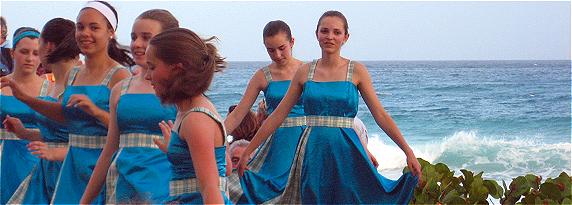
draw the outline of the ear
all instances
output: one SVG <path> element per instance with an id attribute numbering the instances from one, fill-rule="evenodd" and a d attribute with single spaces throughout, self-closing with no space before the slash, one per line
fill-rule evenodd
<path id="1" fill-rule="evenodd" d="M 290 43 L 291 47 L 293 47 L 295 42 L 295 38 L 293 37 L 291 37 Z"/>

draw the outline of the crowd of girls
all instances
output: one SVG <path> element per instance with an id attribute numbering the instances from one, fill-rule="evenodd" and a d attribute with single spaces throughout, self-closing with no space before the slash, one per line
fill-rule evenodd
<path id="1" fill-rule="evenodd" d="M 154 9 L 143 12 L 134 21 L 131 31 L 130 52 L 116 42 L 118 15 L 112 5 L 103 1 L 89 1 L 80 11 L 75 22 L 60 18 L 49 20 L 40 32 L 26 26 L 15 31 L 12 44 L 13 73 L 1 78 L 0 187 L 0 204 L 155 203 L 215 203 L 219 204 L 306 203 L 350 203 L 407 204 L 411 200 L 413 189 L 421 178 L 420 164 L 394 122 L 381 105 L 366 67 L 360 63 L 341 56 L 340 51 L 350 36 L 346 17 L 338 11 L 327 11 L 319 18 L 315 33 L 321 49 L 321 58 L 305 63 L 292 56 L 295 41 L 289 26 L 281 20 L 270 21 L 263 29 L 262 41 L 272 62 L 256 71 L 245 89 L 244 96 L 225 120 L 218 114 L 217 109 L 205 94 L 216 74 L 227 66 L 214 44 L 216 37 L 202 38 L 194 31 L 179 27 L 179 22 L 168 10 Z M 403 151 L 410 171 L 396 180 L 386 179 L 376 169 L 377 163 L 353 128 L 360 95 L 376 122 Z M 252 139 L 235 162 L 236 169 L 231 168 L 227 136 L 238 128 L 250 111 L 260 91 L 264 93 L 266 112 L 259 115 L 265 119 L 259 126 Z M 35 74 L 39 66 L 53 74 L 55 81 Z M 81 54 L 84 63 L 78 63 Z"/>

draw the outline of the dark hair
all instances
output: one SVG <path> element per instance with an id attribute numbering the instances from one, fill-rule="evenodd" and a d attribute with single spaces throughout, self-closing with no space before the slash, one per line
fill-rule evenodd
<path id="1" fill-rule="evenodd" d="M 276 21 L 271 21 L 267 23 L 263 30 L 263 38 L 270 37 L 274 36 L 280 33 L 284 33 L 287 35 L 287 39 L 290 41 L 292 38 L 292 36 L 290 28 L 286 23 L 280 20 L 274 20 Z"/>
<path id="2" fill-rule="evenodd" d="M 248 111 L 244 117 L 239 125 L 234 129 L 232 133 L 230 133 L 233 137 L 233 142 L 239 140 L 244 139 L 250 142 L 258 130 L 260 126 L 259 120 L 254 112 L 250 110 L 248 110 Z M 233 105 L 229 107 L 229 114 L 233 111 L 236 106 L 237 105 Z"/>
<path id="3" fill-rule="evenodd" d="M 317 33 L 318 31 L 319 26 L 323 18 L 328 17 L 337 17 L 341 19 L 344 25 L 344 29 L 346 34 L 350 34 L 349 33 L 348 23 L 346 18 L 341 12 L 337 11 L 329 10 L 331 11 L 327 11 L 324 13 L 322 15 L 319 19 L 315 32 Z"/>
<path id="4" fill-rule="evenodd" d="M 177 19 L 168 11 L 163 9 L 152 9 L 144 12 L 140 14 L 137 18 L 138 19 L 147 19 L 157 21 L 161 26 L 161 31 L 166 30 L 174 28 L 179 28 L 179 23 Z"/>
<path id="5" fill-rule="evenodd" d="M 29 27 L 20 27 L 14 32 L 12 41 L 16 40 L 16 39 L 19 35 L 29 31 L 35 32 L 39 34 L 39 30 L 38 32 L 36 29 Z M 14 51 L 17 45 L 20 41 L 18 39 L 12 46 Z M 24 38 L 36 39 L 39 37 L 31 36 L 27 36 Z"/>
<path id="6" fill-rule="evenodd" d="M 130 51 L 120 44 L 119 44 L 115 38 L 113 38 L 109 40 L 108 47 L 108 53 L 111 58 L 116 61 L 122 65 L 127 66 L 131 66 L 135 65 L 135 63 L 133 59 L 129 56 Z M 108 2 L 102 1 L 95 1 L 103 4 L 110 8 L 118 22 L 119 22 L 117 11 Z M 106 18 L 108 29 L 113 29 L 113 27 L 110 22 Z M 81 10 L 86 9 L 85 7 Z"/>
<path id="7" fill-rule="evenodd" d="M 73 21 L 61 18 L 54 18 L 46 23 L 42 31 L 40 36 L 44 41 L 54 43 L 56 46 L 54 50 L 47 56 L 47 63 L 51 64 L 58 62 L 62 60 L 69 60 L 74 59 L 79 56 L 80 50 L 74 37 L 75 33 L 75 25 Z"/>
<path id="8" fill-rule="evenodd" d="M 0 26 L 5 28 L 5 30 L 1 31 L 1 37 L 2 39 L 6 39 L 7 37 L 7 23 L 4 17 L 0 16 Z"/>
<path id="9" fill-rule="evenodd" d="M 208 88 L 213 78 L 214 73 L 222 70 L 226 65 L 224 58 L 220 57 L 216 48 L 210 41 L 217 39 L 213 37 L 205 39 L 200 38 L 197 34 L 190 30 L 183 28 L 176 28 L 167 30 L 157 35 L 150 40 L 149 44 L 154 47 L 156 57 L 168 65 L 182 64 L 182 69 L 175 69 L 171 76 L 171 80 L 167 82 L 165 93 L 159 94 L 162 102 L 172 104 L 204 93 Z"/>

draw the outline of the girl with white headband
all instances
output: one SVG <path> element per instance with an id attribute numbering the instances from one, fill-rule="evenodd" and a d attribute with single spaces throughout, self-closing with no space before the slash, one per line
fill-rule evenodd
<path id="1" fill-rule="evenodd" d="M 39 41 L 38 43 L 39 32 L 32 28 L 24 27 L 16 30 L 13 39 L 13 48 L 12 53 L 14 65 L 14 72 L 2 78 L 0 85 L 2 86 L 0 98 L 0 121 L 4 122 L 7 117 L 15 117 L 21 119 L 25 127 L 37 129 L 34 117 L 34 111 L 29 107 L 17 99 L 18 93 L 9 87 L 5 87 L 5 81 L 18 81 L 24 89 L 26 94 L 33 98 L 38 96 L 44 94 L 48 84 L 45 80 L 35 74 L 40 63 L 40 59 L 38 55 Z M 0 129 L 0 204 L 6 204 L 9 199 L 20 184 L 39 160 L 29 153 L 26 147 L 28 141 L 19 139 L 14 134 L 9 132 L 5 129 Z"/>
<path id="2" fill-rule="evenodd" d="M 66 76 L 66 86 L 61 103 L 56 103 L 39 100 L 23 94 L 18 98 L 42 114 L 53 120 L 66 123 L 69 133 L 69 150 L 62 167 L 51 203 L 78 204 L 104 145 L 109 121 L 109 105 L 110 89 L 118 82 L 130 76 L 130 72 L 123 66 L 130 66 L 134 64 L 133 60 L 127 55 L 128 51 L 119 47 L 114 37 L 117 26 L 117 15 L 113 7 L 106 2 L 100 1 L 92 1 L 87 3 L 85 7 L 81 9 L 76 21 L 76 29 L 75 38 L 81 52 L 85 57 L 85 62 L 83 66 L 72 69 Z M 104 196 L 102 192 L 93 203 L 104 203 Z M 15 85 L 11 81 L 7 84 Z"/>
<path id="3" fill-rule="evenodd" d="M 175 120 L 176 110 L 174 106 L 163 106 L 156 95 L 150 82 L 143 77 L 148 70 L 147 66 L 146 49 L 151 38 L 165 30 L 179 27 L 178 21 L 169 11 L 160 9 L 153 9 L 144 12 L 137 17 L 133 25 L 131 35 L 131 51 L 141 73 L 121 82 L 114 87 L 110 99 L 110 113 L 111 117 L 106 144 L 99 159 L 80 203 L 85 204 L 91 203 L 106 183 L 106 204 L 145 203 L 159 203 L 165 200 L 169 195 L 170 164 L 166 156 L 152 140 L 162 138 L 159 123 L 163 121 Z"/>

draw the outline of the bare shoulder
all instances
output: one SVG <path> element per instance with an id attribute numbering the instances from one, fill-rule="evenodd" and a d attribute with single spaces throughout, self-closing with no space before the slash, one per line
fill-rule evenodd
<path id="1" fill-rule="evenodd" d="M 131 72 L 126 68 L 122 68 L 118 70 L 113 74 L 113 75 L 109 84 L 109 85 L 113 87 L 115 85 L 119 82 L 129 77 L 131 77 Z"/>

